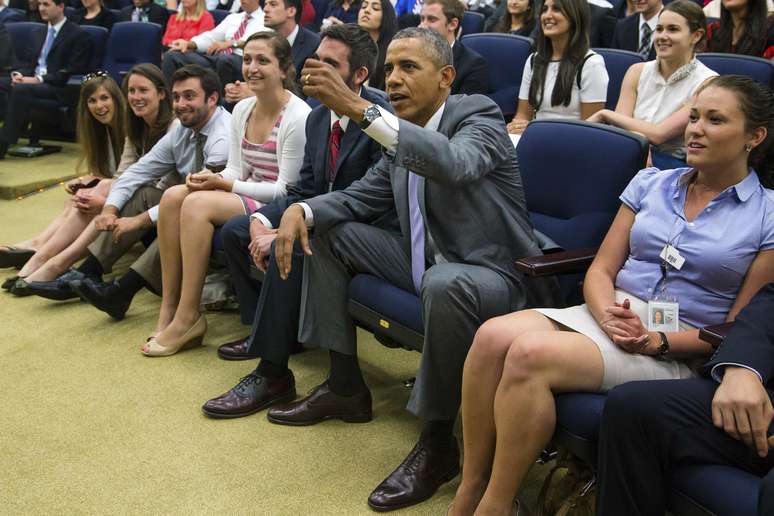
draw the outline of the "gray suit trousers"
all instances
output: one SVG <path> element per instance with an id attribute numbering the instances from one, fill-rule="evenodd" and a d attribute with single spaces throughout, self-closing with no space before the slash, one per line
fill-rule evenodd
<path id="1" fill-rule="evenodd" d="M 479 266 L 456 263 L 444 263 L 431 266 L 424 274 L 421 289 L 425 340 L 419 372 L 407 407 L 409 411 L 425 420 L 454 420 L 461 401 L 462 372 L 465 359 L 478 327 L 487 319 L 526 307 L 528 296 L 523 286 L 515 285 L 495 271 Z M 348 222 L 336 226 L 324 235 L 316 236 L 312 242 L 313 256 L 306 258 L 302 293 L 299 341 L 308 346 L 317 346 L 346 354 L 357 354 L 355 325 L 347 310 L 347 290 L 350 279 L 357 273 L 373 274 L 409 292 L 415 291 L 411 278 L 410 259 L 400 236 L 367 224 Z"/>
<path id="2" fill-rule="evenodd" d="M 105 272 L 110 272 L 116 261 L 141 239 L 147 230 L 142 230 L 124 234 L 118 242 L 114 242 L 112 232 L 103 232 L 98 237 L 88 248 L 89 252 L 99 261 Z M 155 240 L 130 267 L 142 277 L 156 293 L 160 293 L 162 284 L 161 277 L 161 266 L 158 242 Z M 136 191 L 120 212 L 120 217 L 128 217 L 138 215 L 159 204 L 164 191 L 152 186 L 143 186 Z"/>

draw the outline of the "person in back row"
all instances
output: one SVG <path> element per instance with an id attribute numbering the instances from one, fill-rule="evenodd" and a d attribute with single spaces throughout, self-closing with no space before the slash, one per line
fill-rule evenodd
<path id="1" fill-rule="evenodd" d="M 422 7 L 420 17 L 420 27 L 430 29 L 441 35 L 452 48 L 454 67 L 456 73 L 449 94 L 485 94 L 491 91 L 489 80 L 487 63 L 481 55 L 465 46 L 457 37 L 460 31 L 460 26 L 465 10 L 464 5 L 458 0 L 426 0 Z"/>
<path id="2" fill-rule="evenodd" d="M 655 49 L 653 43 L 653 37 L 657 24 L 659 14 L 663 7 L 662 0 L 646 0 L 633 3 L 637 12 L 617 22 L 610 47 L 639 53 L 645 60 L 653 60 L 656 56 Z"/>
<path id="3" fill-rule="evenodd" d="M 622 204 L 583 282 L 585 304 L 563 309 L 525 310 L 487 321 L 478 331 L 464 368 L 462 412 L 465 441 L 463 477 L 451 512 L 452 516 L 474 514 L 508 514 L 525 476 L 555 432 L 554 394 L 565 392 L 605 392 L 620 384 L 638 380 L 689 378 L 695 376 L 695 360 L 712 354 L 712 347 L 699 339 L 699 328 L 732 320 L 764 284 L 774 281 L 774 196 L 768 188 L 774 185 L 771 163 L 774 120 L 774 98 L 752 79 L 736 76 L 716 77 L 700 90 L 690 107 L 690 121 L 686 129 L 690 167 L 664 171 L 649 167 L 639 172 L 621 195 Z"/>
<path id="4" fill-rule="evenodd" d="M 248 337 L 220 346 L 218 353 L 224 360 L 243 360 L 261 357 L 258 367 L 227 392 L 205 403 L 201 410 L 212 418 L 230 418 L 247 416 L 280 401 L 292 401 L 295 397 L 295 380 L 288 366 L 289 355 L 296 349 L 304 258 L 300 245 L 296 244 L 292 256 L 292 270 L 285 282 L 281 279 L 274 254 L 271 250 L 283 211 L 293 203 L 332 191 L 344 189 L 364 175 L 369 168 L 381 158 L 381 146 L 362 131 L 358 124 L 345 115 L 339 116 L 323 104 L 313 110 L 306 123 L 307 140 L 299 182 L 289 187 L 287 197 L 261 207 L 252 217 L 240 216 L 233 218 L 224 226 L 221 234 L 232 279 L 238 295 L 242 322 L 252 327 Z M 316 58 L 334 68 L 348 87 L 367 101 L 391 110 L 385 97 L 379 92 L 364 86 L 377 55 L 377 47 L 366 31 L 355 24 L 336 24 L 323 29 L 321 42 Z M 261 285 L 250 277 L 250 263 L 254 263 L 266 273 Z M 391 213 L 387 220 L 381 222 L 392 222 L 395 216 Z"/>
<path id="5" fill-rule="evenodd" d="M 667 169 L 684 166 L 686 153 L 683 137 L 689 114 L 688 100 L 707 79 L 718 74 L 696 59 L 695 54 L 697 48 L 701 48 L 704 39 L 706 20 L 701 8 L 691 0 L 676 0 L 666 6 L 660 13 L 654 37 L 657 59 L 644 63 L 638 63 L 631 66 L 624 77 L 618 102 L 615 111 L 604 109 L 591 116 L 588 121 L 606 123 L 644 135 L 651 142 L 651 154 L 650 161 L 656 168 Z"/>
<path id="6" fill-rule="evenodd" d="M 602 57 L 589 49 L 588 29 L 589 25 L 589 9 L 586 0 L 546 0 L 542 9 L 537 39 L 537 51 L 528 57 L 523 73 L 516 116 L 508 125 L 508 131 L 512 134 L 521 134 L 532 119 L 586 119 L 604 107 L 607 96 L 608 74 Z"/>
<path id="7" fill-rule="evenodd" d="M 41 0 L 38 5 L 40 15 L 48 23 L 46 28 L 35 29 L 30 45 L 23 49 L 24 53 L 17 68 L 13 70 L 8 78 L 0 78 L 0 112 L 5 108 L 5 122 L 0 132 L 0 159 L 4 158 L 9 146 L 16 143 L 20 133 L 27 125 L 30 105 L 34 99 L 46 99 L 63 100 L 66 84 L 72 74 L 79 74 L 88 71 L 94 49 L 92 41 L 88 34 L 75 23 L 64 17 L 64 0 Z"/>
<path id="8" fill-rule="evenodd" d="M 368 80 L 368 86 L 381 90 L 385 89 L 384 61 L 389 44 L 397 30 L 397 20 L 394 9 L 389 0 L 362 0 L 357 21 L 358 25 L 367 30 L 377 45 L 379 52 L 376 65 Z"/>
<path id="9" fill-rule="evenodd" d="M 221 164 L 227 162 L 231 115 L 218 105 L 220 84 L 213 70 L 196 65 L 187 65 L 174 73 L 172 89 L 174 111 L 179 121 L 151 150 L 130 167 L 114 182 L 101 214 L 95 220 L 96 229 L 103 233 L 89 246 L 89 256 L 77 269 L 88 277 L 70 282 L 70 286 L 82 299 L 116 319 L 123 318 L 135 294 L 146 287 L 160 294 L 162 286 L 158 241 L 154 241 L 120 278 L 110 283 L 103 283 L 99 278 L 155 225 L 158 218 L 158 205 L 165 189 L 177 183 L 185 182 L 186 176 L 203 170 L 205 164 Z M 131 217 L 135 222 L 125 231 L 116 233 L 116 228 L 122 228 L 122 220 Z M 163 185 L 157 182 L 166 175 Z"/>
<path id="10" fill-rule="evenodd" d="M 196 64 L 214 69 L 223 85 L 242 79 L 241 69 L 242 65 L 242 46 L 247 37 L 254 33 L 265 29 L 263 11 L 258 0 L 240 0 L 243 12 L 230 14 L 214 28 L 189 39 L 176 39 L 169 44 L 169 51 L 164 54 L 161 68 L 169 84 L 175 70 L 187 64 Z"/>
<path id="11" fill-rule="evenodd" d="M 206 331 L 206 320 L 199 310 L 204 282 L 208 268 L 214 230 L 233 217 L 241 214 L 250 215 L 263 205 L 285 197 L 288 186 L 298 181 L 306 138 L 304 128 L 310 107 L 289 90 L 295 86 L 291 48 L 286 39 L 274 31 L 262 31 L 249 36 L 244 47 L 243 73 L 254 95 L 238 103 L 233 112 L 228 162 L 221 173 L 201 172 L 187 176 L 186 184 L 173 186 L 164 193 L 160 203 L 158 226 L 158 236 L 162 270 L 162 304 L 154 334 L 141 351 L 147 356 L 166 356 L 200 343 Z"/>
<path id="12" fill-rule="evenodd" d="M 461 368 L 476 329 L 484 321 L 505 311 L 554 302 L 559 289 L 553 280 L 526 278 L 515 269 L 513 258 L 541 253 L 527 212 L 515 153 L 498 106 L 484 95 L 448 95 L 455 76 L 451 49 L 445 38 L 430 29 L 408 28 L 397 33 L 389 47 L 385 63 L 387 92 L 398 117 L 354 94 L 330 66 L 309 60 L 302 74 L 306 93 L 319 99 L 333 111 L 349 117 L 384 148 L 382 159 L 361 179 L 342 191 L 332 192 L 289 207 L 282 216 L 274 252 L 282 279 L 291 274 L 294 243 L 299 239 L 305 254 L 299 341 L 329 350 L 331 362 L 330 377 L 300 401 L 270 408 L 267 419 L 282 425 L 312 425 L 333 417 L 356 423 L 372 419 L 372 398 L 357 362 L 355 325 L 347 309 L 347 287 L 353 274 L 372 273 L 404 290 L 420 295 L 423 304 L 424 342 L 420 368 L 407 408 L 424 421 L 421 436 L 403 463 L 371 493 L 368 503 L 374 509 L 384 511 L 409 506 L 425 500 L 459 472 L 459 449 L 452 432 L 460 400 Z M 397 233 L 371 225 L 372 221 L 396 210 L 401 232 Z M 308 226 L 315 227 L 313 242 L 308 241 Z"/>
<path id="13" fill-rule="evenodd" d="M 712 52 L 731 53 L 755 56 L 770 59 L 774 56 L 774 18 L 768 14 L 767 4 L 766 0 L 721 0 L 720 19 L 709 24 L 707 28 L 707 51 Z"/>

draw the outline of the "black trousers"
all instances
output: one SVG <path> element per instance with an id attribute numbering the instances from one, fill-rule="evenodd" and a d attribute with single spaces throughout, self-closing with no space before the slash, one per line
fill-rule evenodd
<path id="1" fill-rule="evenodd" d="M 5 122 L 0 133 L 0 142 L 11 145 L 16 143 L 22 130 L 24 130 L 29 120 L 28 116 L 32 102 L 36 99 L 51 99 L 60 100 L 65 89 L 47 84 L 10 84 L 10 79 L 2 78 L 0 82 L 0 99 L 5 99 Z"/>
<path id="2" fill-rule="evenodd" d="M 247 248 L 250 241 L 249 228 L 250 216 L 238 216 L 229 220 L 221 229 L 222 240 L 227 259 L 227 263 L 239 301 L 242 323 L 252 326 L 249 338 L 249 352 L 262 357 L 276 364 L 285 364 L 291 353 L 298 349 L 298 334 L 299 312 L 304 261 L 303 253 L 298 243 L 294 248 L 291 272 L 287 280 L 282 280 L 279 274 L 273 250 L 262 285 L 249 276 L 252 260 Z"/>
<path id="3" fill-rule="evenodd" d="M 673 467 L 682 464 L 716 464 L 733 466 L 763 477 L 758 502 L 758 514 L 762 516 L 774 514 L 774 463 L 774 451 L 764 458 L 740 441 L 735 440 L 713 425 L 711 415 L 711 402 L 718 384 L 708 379 L 633 382 L 616 387 L 607 396 L 599 442 L 599 485 L 597 503 L 597 515 L 664 516 L 667 506 L 670 472 Z"/>

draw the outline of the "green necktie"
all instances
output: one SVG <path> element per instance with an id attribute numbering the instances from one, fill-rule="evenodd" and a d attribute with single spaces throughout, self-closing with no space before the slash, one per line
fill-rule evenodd
<path id="1" fill-rule="evenodd" d="M 195 154 L 194 169 L 193 173 L 197 173 L 202 170 L 204 163 L 204 146 L 207 140 L 207 136 L 201 133 L 196 133 Z"/>

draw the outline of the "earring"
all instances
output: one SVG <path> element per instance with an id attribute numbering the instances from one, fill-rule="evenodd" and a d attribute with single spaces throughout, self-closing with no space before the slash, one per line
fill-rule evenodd
<path id="1" fill-rule="evenodd" d="M 753 148 L 751 144 L 746 144 L 744 148 L 744 150 L 748 153 L 750 153 L 752 149 Z"/>

